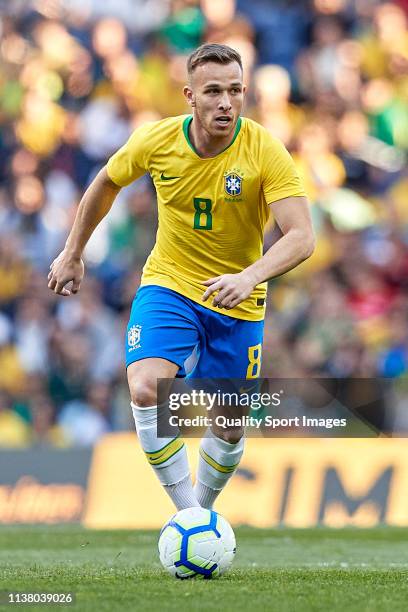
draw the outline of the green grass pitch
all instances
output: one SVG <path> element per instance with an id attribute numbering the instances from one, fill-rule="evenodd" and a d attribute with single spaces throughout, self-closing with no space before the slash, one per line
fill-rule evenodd
<path id="1" fill-rule="evenodd" d="M 237 555 L 233 568 L 225 576 L 211 581 L 195 580 L 178 581 L 165 573 L 160 566 L 157 553 L 157 531 L 91 531 L 76 527 L 4 527 L 0 529 L 0 590 L 39 592 L 76 592 L 76 604 L 71 606 L 17 606 L 31 610 L 62 609 L 82 611 L 182 611 L 187 610 L 240 612 L 271 611 L 288 612 L 301 611 L 357 612 L 406 611 L 408 607 L 408 530 L 383 527 L 365 530 L 346 529 L 342 530 L 314 529 L 300 530 L 282 529 L 276 530 L 236 529 Z M 0 608 L 8 611 L 15 606 L 6 605 Z"/>

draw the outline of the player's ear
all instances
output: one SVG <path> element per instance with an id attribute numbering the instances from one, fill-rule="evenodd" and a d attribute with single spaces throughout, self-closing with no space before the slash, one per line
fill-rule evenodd
<path id="1" fill-rule="evenodd" d="M 185 86 L 183 90 L 183 92 L 188 104 L 191 106 L 195 106 L 195 100 L 194 95 L 192 90 L 189 86 Z"/>

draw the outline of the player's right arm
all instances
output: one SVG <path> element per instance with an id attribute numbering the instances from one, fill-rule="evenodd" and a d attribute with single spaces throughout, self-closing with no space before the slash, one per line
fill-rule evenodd
<path id="1" fill-rule="evenodd" d="M 94 179 L 84 194 L 79 205 L 75 220 L 63 250 L 51 264 L 48 279 L 48 287 L 57 294 L 64 296 L 68 296 L 79 291 L 81 282 L 84 275 L 84 266 L 82 258 L 83 250 L 96 227 L 109 211 L 121 187 L 114 183 L 110 178 L 105 166 Z M 65 286 L 72 281 L 71 291 Z"/>
<path id="2" fill-rule="evenodd" d="M 48 287 L 56 293 L 63 296 L 68 296 L 78 292 L 84 273 L 84 265 L 82 259 L 83 250 L 96 227 L 109 211 L 119 190 L 144 175 L 148 169 L 149 132 L 152 124 L 147 123 L 134 131 L 127 143 L 116 152 L 109 160 L 107 164 L 98 174 L 86 191 L 80 202 L 74 223 L 64 249 L 52 263 L 48 277 Z M 72 281 L 71 291 L 65 286 Z"/>

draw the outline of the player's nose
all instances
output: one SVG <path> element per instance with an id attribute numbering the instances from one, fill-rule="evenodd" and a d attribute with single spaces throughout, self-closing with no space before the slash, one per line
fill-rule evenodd
<path id="1" fill-rule="evenodd" d="M 232 107 L 228 92 L 224 92 L 224 94 L 220 97 L 218 105 L 219 110 L 225 111 L 229 111 Z"/>

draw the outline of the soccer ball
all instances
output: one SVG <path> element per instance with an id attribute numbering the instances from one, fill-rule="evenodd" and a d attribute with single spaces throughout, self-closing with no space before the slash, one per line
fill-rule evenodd
<path id="1" fill-rule="evenodd" d="M 160 560 L 164 568 L 176 578 L 185 579 L 197 576 L 209 579 L 221 575 L 231 566 L 236 550 L 236 544 L 234 532 L 228 521 L 215 511 L 197 507 L 192 507 L 178 512 L 165 524 L 161 531 L 158 544 Z"/>

